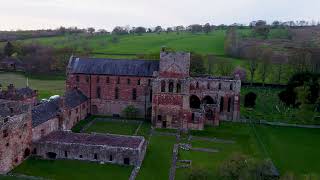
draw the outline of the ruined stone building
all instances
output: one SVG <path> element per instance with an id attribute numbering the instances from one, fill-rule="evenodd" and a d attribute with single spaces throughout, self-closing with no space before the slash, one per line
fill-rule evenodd
<path id="1" fill-rule="evenodd" d="M 0 99 L 0 174 L 7 173 L 13 168 L 20 164 L 25 158 L 29 156 L 31 148 L 32 142 L 32 133 L 31 120 L 32 122 L 31 113 L 31 105 L 27 103 L 23 103 L 18 101 Z"/>
<path id="2" fill-rule="evenodd" d="M 38 141 L 34 142 L 34 150 L 33 150 L 36 155 L 46 159 L 71 159 L 91 161 L 110 163 L 118 164 L 131 165 L 137 165 L 143 160 L 146 149 L 146 142 L 144 137 L 132 136 L 128 136 L 105 134 L 94 134 L 74 133 L 62 131 L 56 131 L 43 138 Z"/>
<path id="3" fill-rule="evenodd" d="M 240 92 L 241 82 L 239 78 L 225 77 L 216 77 L 208 76 L 196 77 L 190 76 L 190 53 L 178 53 L 160 52 L 160 61 L 144 60 L 123 60 L 103 59 L 71 57 L 67 69 L 67 76 L 66 89 L 79 89 L 89 100 L 90 112 L 93 114 L 121 116 L 125 107 L 132 105 L 139 109 L 139 116 L 152 119 L 152 123 L 155 127 L 164 128 L 195 129 L 203 129 L 204 124 L 218 125 L 220 120 L 238 121 L 239 117 L 240 107 Z"/>

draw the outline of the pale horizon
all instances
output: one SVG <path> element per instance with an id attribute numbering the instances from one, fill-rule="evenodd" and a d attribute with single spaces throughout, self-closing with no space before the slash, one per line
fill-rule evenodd
<path id="1" fill-rule="evenodd" d="M 97 29 L 105 29 L 110 31 L 116 26 L 126 26 L 135 27 L 139 26 L 150 27 L 154 27 L 158 25 L 165 27 L 170 27 L 178 25 L 203 24 L 208 23 L 217 25 L 221 24 L 225 24 L 229 25 L 234 23 L 247 24 L 255 20 L 265 20 L 269 23 L 275 20 L 284 21 L 297 21 L 302 20 L 320 22 L 320 0 L 314 0 L 297 1 L 291 0 L 242 0 L 241 2 L 229 0 L 224 1 L 212 0 L 177 0 L 173 1 L 167 0 L 158 1 L 152 0 L 119 0 L 115 1 L 107 0 L 30 0 L 12 0 L 3 2 L 0 8 L 0 30 L 24 30 L 47 29 L 54 29 L 61 26 L 68 27 L 75 27 L 84 28 L 93 27 Z"/>

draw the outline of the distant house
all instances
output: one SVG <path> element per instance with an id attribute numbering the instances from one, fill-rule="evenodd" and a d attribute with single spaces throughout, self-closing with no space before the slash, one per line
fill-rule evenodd
<path id="1" fill-rule="evenodd" d="M 7 57 L 1 60 L 0 61 L 0 69 L 4 70 L 17 71 L 15 70 L 23 71 L 25 70 L 25 66 L 22 62 L 22 61 L 17 58 L 11 57 Z"/>

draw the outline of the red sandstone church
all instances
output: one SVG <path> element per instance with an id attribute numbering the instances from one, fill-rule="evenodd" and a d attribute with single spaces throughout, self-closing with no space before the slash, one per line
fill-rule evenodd
<path id="1" fill-rule="evenodd" d="M 130 105 L 132 105 L 139 109 L 139 117 L 151 118 L 153 126 L 160 128 L 195 129 L 200 130 L 204 129 L 204 124 L 214 125 L 218 125 L 220 120 L 238 121 L 240 114 L 240 94 L 241 82 L 239 78 L 235 77 L 190 76 L 190 53 L 178 52 L 174 53 L 164 51 L 160 53 L 160 61 L 144 60 L 121 60 L 71 57 L 67 69 L 67 76 L 66 90 L 78 89 L 88 98 L 90 111 L 93 115 L 112 115 L 116 117 L 121 116 L 123 109 Z"/>

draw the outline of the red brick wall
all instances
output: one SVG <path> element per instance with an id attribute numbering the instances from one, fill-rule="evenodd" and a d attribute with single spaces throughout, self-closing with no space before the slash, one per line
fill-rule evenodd
<path id="1" fill-rule="evenodd" d="M 145 100 L 147 100 L 147 107 L 150 107 L 149 99 L 152 80 L 152 77 L 143 77 L 121 76 L 92 75 L 70 74 L 67 81 L 67 89 L 71 89 L 76 87 L 84 93 L 90 100 L 91 97 L 91 108 L 93 105 L 97 106 L 97 112 L 95 112 L 91 109 L 92 114 L 101 114 L 105 115 L 116 114 L 121 114 L 122 111 L 126 106 L 131 104 L 139 108 L 141 116 L 144 114 Z M 133 89 L 136 89 L 136 99 L 134 100 L 132 96 Z M 118 88 L 118 99 L 115 98 L 115 89 Z M 98 96 L 97 92 L 98 86 L 100 89 L 100 99 Z M 112 108 L 110 106 L 111 104 L 116 107 Z M 79 81 L 77 81 L 77 76 L 79 77 Z M 137 84 L 140 79 L 140 85 Z M 118 84 L 118 77 L 120 80 Z M 129 79 L 130 83 L 127 83 Z M 109 81 L 106 79 L 109 78 Z M 144 95 L 147 94 L 147 97 Z"/>
<path id="2" fill-rule="evenodd" d="M 89 102 L 85 102 L 80 105 L 70 109 L 65 108 L 63 113 L 64 125 L 63 129 L 65 130 L 69 130 L 81 120 L 85 119 L 90 111 L 90 109 Z"/>

